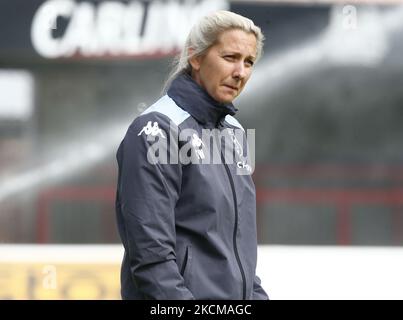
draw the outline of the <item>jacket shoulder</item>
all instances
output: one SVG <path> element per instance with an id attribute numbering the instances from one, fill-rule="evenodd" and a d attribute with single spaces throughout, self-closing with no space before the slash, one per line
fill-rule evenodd
<path id="1" fill-rule="evenodd" d="M 178 126 L 187 119 L 190 115 L 189 113 L 179 107 L 168 95 L 165 95 L 162 97 L 142 113 L 141 112 L 140 117 L 146 115 L 151 115 L 154 113 L 158 113 L 163 115 L 171 121 L 177 126 Z"/>

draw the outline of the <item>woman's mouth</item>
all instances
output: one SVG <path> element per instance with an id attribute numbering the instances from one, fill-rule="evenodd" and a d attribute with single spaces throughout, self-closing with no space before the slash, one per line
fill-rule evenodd
<path id="1" fill-rule="evenodd" d="M 226 85 L 226 83 L 224 86 L 231 89 L 235 91 L 238 91 L 238 88 L 230 85 Z"/>

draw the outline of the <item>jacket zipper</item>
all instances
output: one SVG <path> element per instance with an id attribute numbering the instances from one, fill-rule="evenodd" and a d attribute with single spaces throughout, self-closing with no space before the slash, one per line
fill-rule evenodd
<path id="1" fill-rule="evenodd" d="M 220 151 L 221 157 L 229 179 L 233 196 L 235 213 L 235 220 L 233 236 L 233 243 L 235 256 L 239 267 L 242 278 L 243 284 L 242 293 L 243 291 L 243 300 L 246 300 L 246 279 L 244 271 L 239 255 L 236 238 L 238 226 L 238 213 L 237 198 L 236 196 L 234 182 L 231 175 L 230 170 L 228 166 L 225 162 L 225 160 L 221 149 Z"/>

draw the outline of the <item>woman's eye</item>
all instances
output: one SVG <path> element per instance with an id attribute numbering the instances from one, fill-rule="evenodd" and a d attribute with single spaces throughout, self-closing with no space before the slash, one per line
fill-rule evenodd
<path id="1" fill-rule="evenodd" d="M 247 60 L 246 62 L 248 65 L 253 66 L 254 65 L 254 61 L 250 60 Z"/>
<path id="2" fill-rule="evenodd" d="M 234 61 L 235 58 L 232 56 L 224 56 L 224 58 L 228 61 Z"/>

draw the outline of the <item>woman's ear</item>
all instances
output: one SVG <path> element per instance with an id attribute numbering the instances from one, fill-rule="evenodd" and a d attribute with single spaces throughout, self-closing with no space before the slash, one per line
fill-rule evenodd
<path id="1" fill-rule="evenodd" d="M 201 56 L 193 56 L 193 55 L 195 51 L 193 48 L 189 48 L 188 51 L 188 56 L 192 57 L 190 59 L 189 57 L 189 62 L 192 68 L 192 70 L 197 71 L 201 70 L 200 69 L 201 60 Z"/>

